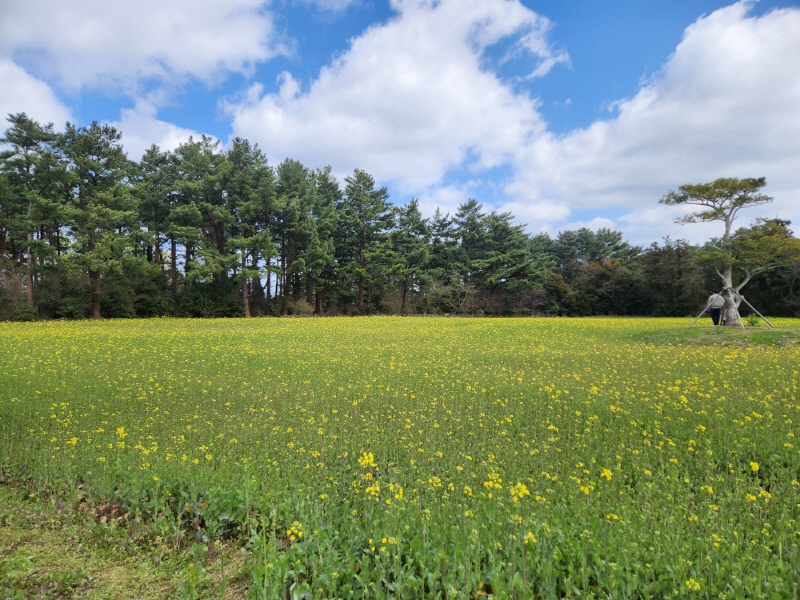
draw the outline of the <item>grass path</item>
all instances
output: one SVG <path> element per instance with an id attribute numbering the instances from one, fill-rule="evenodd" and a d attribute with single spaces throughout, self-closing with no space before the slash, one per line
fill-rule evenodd
<path id="1" fill-rule="evenodd" d="M 127 543 L 127 531 L 109 529 L 99 536 L 66 503 L 34 497 L 17 487 L 0 484 L 0 598 L 13 600 L 24 599 L 149 600 L 169 598 L 191 597 L 188 587 L 191 557 L 187 551 L 170 561 L 159 561 L 159 552 Z M 204 557 L 196 592 L 197 597 L 221 597 L 221 577 L 218 570 L 219 559 Z M 230 580 L 242 564 L 236 560 L 236 549 L 227 548 L 228 560 L 226 574 Z M 245 588 L 234 581 L 227 586 L 225 597 L 232 600 L 244 597 Z"/>

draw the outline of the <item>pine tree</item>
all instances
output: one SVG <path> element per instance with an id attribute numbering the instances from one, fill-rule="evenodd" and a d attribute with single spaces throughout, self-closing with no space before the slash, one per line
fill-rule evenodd
<path id="1" fill-rule="evenodd" d="M 112 273 L 121 273 L 124 259 L 132 247 L 132 231 L 137 225 L 137 203 L 128 184 L 128 177 L 132 170 L 120 143 L 121 134 L 111 126 L 93 122 L 90 126 L 80 128 L 68 123 L 65 132 L 58 137 L 58 145 L 68 161 L 69 182 L 71 190 L 66 208 L 72 244 L 69 260 L 71 268 L 86 275 L 91 293 L 91 318 L 101 318 L 101 279 Z"/>
<path id="2" fill-rule="evenodd" d="M 276 186 L 278 218 L 276 224 L 276 237 L 280 245 L 280 265 L 281 315 L 288 315 L 291 303 L 307 296 L 304 279 L 307 269 L 308 250 L 314 235 L 314 223 L 312 215 L 312 209 L 314 198 L 314 191 L 311 174 L 308 169 L 296 160 L 286 159 L 277 167 L 277 181 Z"/>
<path id="3" fill-rule="evenodd" d="M 396 226 L 390 235 L 392 253 L 390 263 L 389 273 L 399 289 L 401 297 L 401 313 L 406 313 L 409 291 L 414 290 L 421 291 L 431 283 L 431 277 L 427 272 L 427 268 L 430 258 L 430 231 L 427 220 L 422 218 L 419 208 L 418 200 L 412 199 L 408 204 L 398 209 L 396 219 Z"/>
<path id="4" fill-rule="evenodd" d="M 0 257 L 4 254 L 9 242 L 19 246 L 25 255 L 26 271 L 26 298 L 29 311 L 34 312 L 34 281 L 38 270 L 46 259 L 52 257 L 58 249 L 48 242 L 58 230 L 62 219 L 60 201 L 65 189 L 66 175 L 64 164 L 53 145 L 57 138 L 52 124 L 43 126 L 31 119 L 24 113 L 9 116 L 7 120 L 11 123 L 0 143 L 7 144 L 10 148 L 0 154 L 0 170 L 5 176 L 6 187 L 3 205 L 3 226 L 0 232 Z"/>
<path id="5" fill-rule="evenodd" d="M 261 276 L 266 273 L 270 260 L 276 252 L 270 229 L 275 217 L 275 188 L 274 173 L 260 149 L 247 141 L 237 137 L 233 140 L 231 149 L 227 152 L 227 159 L 231 166 L 224 185 L 234 217 L 233 232 L 229 245 L 238 252 L 240 257 L 236 279 L 241 288 L 245 317 L 250 317 L 252 313 L 253 296 L 257 306 L 263 304 L 264 292 L 261 282 Z"/>
<path id="6" fill-rule="evenodd" d="M 321 170 L 316 170 L 313 175 L 314 192 L 312 210 L 314 222 L 314 231 L 309 246 L 307 263 L 309 291 L 313 297 L 316 315 L 323 315 L 326 295 L 334 290 L 336 284 L 335 235 L 338 223 L 337 203 L 341 201 L 342 193 L 336 180 L 331 174 L 331 167 L 326 167 Z"/>
<path id="7" fill-rule="evenodd" d="M 367 291 L 377 292 L 384 279 L 387 248 L 385 244 L 393 221 L 393 210 L 388 201 L 388 193 L 385 187 L 376 189 L 374 178 L 365 171 L 356 169 L 352 175 L 345 178 L 346 185 L 343 199 L 340 204 L 341 229 L 340 234 L 340 265 L 344 268 L 344 273 L 356 288 L 356 305 L 359 311 L 365 311 Z"/>

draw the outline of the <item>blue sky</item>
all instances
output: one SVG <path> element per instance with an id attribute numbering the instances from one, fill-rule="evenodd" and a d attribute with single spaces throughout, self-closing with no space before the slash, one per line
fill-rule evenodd
<path id="1" fill-rule="evenodd" d="M 290 156 L 313 168 L 330 164 L 340 180 L 357 167 L 369 170 L 399 204 L 417 196 L 428 215 L 438 206 L 451 212 L 472 196 L 489 210 L 511 211 L 533 231 L 556 232 L 581 226 L 618 228 L 634 243 L 647 244 L 668 235 L 699 241 L 718 233 L 714 224 L 679 226 L 672 221 L 681 212 L 658 205 L 658 198 L 680 185 L 728 177 L 766 176 L 775 202 L 760 213 L 800 221 L 800 9 L 795 1 L 726 2 L 707 0 L 561 0 L 168 0 L 74 0 L 4 0 L 0 13 L 0 112 L 26 112 L 46 123 L 106 121 L 121 129 L 126 150 L 135 160 L 151 142 L 169 150 L 192 135 L 209 134 L 227 144 L 234 135 L 259 143 L 273 165 Z M 744 214 L 743 225 L 756 214 Z"/>

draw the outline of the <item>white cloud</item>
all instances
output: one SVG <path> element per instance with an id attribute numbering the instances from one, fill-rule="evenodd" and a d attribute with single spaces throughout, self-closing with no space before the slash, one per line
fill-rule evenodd
<path id="1" fill-rule="evenodd" d="M 559 137 L 547 132 L 521 147 L 515 158 L 516 174 L 506 191 L 522 203 L 556 199 L 573 207 L 630 207 L 632 213 L 617 220 L 629 235 L 661 233 L 650 240 L 666 235 L 695 239 L 707 229 L 699 226 L 672 226 L 669 213 L 656 202 L 667 192 L 683 184 L 710 181 L 718 177 L 766 177 L 769 184 L 765 191 L 775 196 L 777 202 L 759 211 L 800 221 L 800 17 L 800 9 L 775 10 L 759 17 L 749 16 L 750 2 L 741 2 L 712 13 L 691 25 L 658 77 L 630 99 L 617 103 L 618 116 Z M 649 227 L 643 215 L 658 214 L 662 223 Z M 742 214 L 741 225 L 753 215 Z"/>
<path id="2" fill-rule="evenodd" d="M 276 33 L 271 14 L 265 7 L 265 0 L 114 0 L 74 0 L 70 2 L 55 0 L 3 0 L 0 24 L 0 56 L 12 57 L 40 77 L 52 78 L 68 88 L 109 85 L 131 92 L 143 78 L 153 78 L 162 82 L 189 75 L 209 82 L 228 72 L 249 72 L 255 63 L 285 51 Z"/>
<path id="3" fill-rule="evenodd" d="M 109 123 L 122 133 L 122 144 L 130 160 L 139 160 L 147 149 L 153 144 L 157 145 L 162 151 L 173 150 L 179 145 L 188 141 L 190 136 L 200 138 L 200 133 L 157 119 L 155 106 L 147 100 L 139 100 L 133 109 L 122 109 L 120 121 Z"/>
<path id="4" fill-rule="evenodd" d="M 244 98 L 228 100 L 223 107 L 232 117 L 233 134 L 256 140 L 271 156 L 292 156 L 312 165 L 331 163 L 336 172 L 349 172 L 355 167 L 366 169 L 380 180 L 394 182 L 400 190 L 416 193 L 440 182 L 449 169 L 466 165 L 477 171 L 504 164 L 530 135 L 543 131 L 544 125 L 536 109 L 537 102 L 525 94 L 518 93 L 481 65 L 485 49 L 512 36 L 532 56 L 531 75 L 540 75 L 567 56 L 551 52 L 544 39 L 549 22 L 523 6 L 518 0 L 391 0 L 396 17 L 382 24 L 375 25 L 353 40 L 349 49 L 321 72 L 305 91 L 290 73 L 281 74 L 278 93 L 265 94 L 261 85 L 253 86 Z"/>
<path id="5" fill-rule="evenodd" d="M 418 196 L 427 214 L 436 203 L 451 212 L 481 186 L 464 183 L 443 184 L 455 170 L 480 180 L 492 166 L 510 166 L 512 173 L 504 190 L 508 199 L 499 210 L 510 210 L 533 231 L 584 225 L 621 227 L 634 242 L 647 243 L 667 235 L 698 241 L 714 234 L 713 226 L 674 226 L 672 212 L 656 202 L 667 192 L 685 183 L 709 181 L 722 176 L 766 176 L 776 203 L 759 211 L 800 221 L 800 19 L 800 8 L 776 10 L 760 16 L 751 16 L 752 3 L 744 1 L 719 10 L 692 23 L 659 74 L 632 97 L 614 103 L 614 116 L 561 136 L 548 131 L 538 111 L 538 101 L 499 78 L 482 60 L 487 47 L 509 37 L 533 57 L 529 76 L 539 76 L 568 57 L 551 49 L 546 37 L 549 22 L 513 0 L 391 0 L 397 16 L 364 32 L 306 88 L 288 72 L 281 75 L 277 93 L 268 93 L 257 83 L 243 97 L 225 100 L 222 108 L 231 116 L 233 133 L 257 140 L 271 156 L 292 156 L 312 165 L 331 163 L 338 174 L 362 167 L 403 194 Z M 607 211 L 619 216 L 602 220 L 568 221 L 575 212 L 585 213 Z M 757 214 L 744 213 L 742 225 Z"/>
<path id="6" fill-rule="evenodd" d="M 269 94 L 263 84 L 252 85 L 241 97 L 222 100 L 221 107 L 232 119 L 232 132 L 259 143 L 275 162 L 289 155 L 311 166 L 331 164 L 340 180 L 356 166 L 367 170 L 402 196 L 417 195 L 426 215 L 437 205 L 453 213 L 464 200 L 493 185 L 490 169 L 503 166 L 506 199 L 498 209 L 512 212 L 533 231 L 557 231 L 582 224 L 620 228 L 632 242 L 645 244 L 667 235 L 699 241 L 717 233 L 713 225 L 673 225 L 674 211 L 656 203 L 670 189 L 723 176 L 766 176 L 774 203 L 742 216 L 738 224 L 745 225 L 757 214 L 791 219 L 800 227 L 800 8 L 781 9 L 754 17 L 746 0 L 714 12 L 692 24 L 660 72 L 632 97 L 614 102 L 612 116 L 561 136 L 548 131 L 538 109 L 538 100 L 498 76 L 486 60 L 487 50 L 500 41 L 512 41 L 509 56 L 529 58 L 528 77 L 540 77 L 569 58 L 548 43 L 549 22 L 515 0 L 389 0 L 396 16 L 368 28 L 308 85 L 289 73 L 281 74 L 277 91 Z M 210 83 L 232 72 L 250 73 L 255 64 L 287 51 L 275 29 L 269 0 L 104 1 L 4 0 L 0 24 L 0 109 L 3 113 L 25 111 L 38 120 L 62 125 L 71 116 L 46 82 L 56 81 L 69 88 L 111 85 L 137 99 L 145 86 L 160 88 L 192 76 Z M 157 119 L 157 109 L 170 95 L 149 94 L 114 122 L 132 159 L 152 143 L 171 149 L 197 133 Z M 360 0 L 296 0 L 313 3 L 322 10 L 342 10 Z"/>
<path id="7" fill-rule="evenodd" d="M 516 216 L 517 222 L 524 223 L 528 225 L 527 229 L 532 232 L 545 231 L 553 232 L 554 224 L 562 222 L 570 216 L 571 212 L 570 207 L 562 203 L 548 202 L 535 202 L 531 203 L 517 202 L 507 202 L 498 209 L 498 212 L 509 212 Z"/>
<path id="8" fill-rule="evenodd" d="M 470 189 L 469 184 L 465 185 L 436 185 L 419 193 L 418 198 L 421 213 L 426 217 L 431 217 L 438 207 L 443 215 L 449 214 L 452 217 L 457 213 L 458 207 L 474 194 Z"/>
<path id="9" fill-rule="evenodd" d="M 0 120 L 0 131 L 5 131 L 8 124 L 5 120 L 6 115 L 24 112 L 33 119 L 43 124 L 53 123 L 56 130 L 61 130 L 67 121 L 72 121 L 69 110 L 61 103 L 52 90 L 46 83 L 31 76 L 23 68 L 11 61 L 0 58 Z"/>

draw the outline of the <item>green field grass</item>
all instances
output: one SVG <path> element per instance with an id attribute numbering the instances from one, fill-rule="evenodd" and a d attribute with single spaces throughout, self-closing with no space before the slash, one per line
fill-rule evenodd
<path id="1" fill-rule="evenodd" d="M 759 327 L 749 337 L 705 327 L 682 334 L 691 319 L 471 319 L 376 318 L 0 323 L 0 461 L 3 479 L 37 494 L 69 499 L 88 527 L 113 527 L 145 540 L 161 562 L 188 551 L 211 553 L 222 544 L 241 546 L 247 593 L 254 598 L 525 598 L 798 597 L 800 588 L 800 349 L 797 319 L 773 321 L 786 335 L 774 340 Z M 182 593 L 200 595 L 188 582 Z"/>

